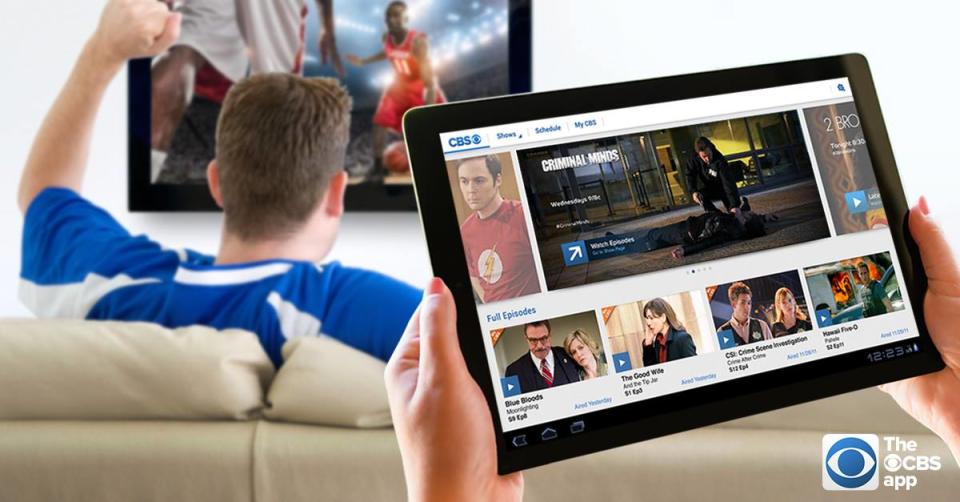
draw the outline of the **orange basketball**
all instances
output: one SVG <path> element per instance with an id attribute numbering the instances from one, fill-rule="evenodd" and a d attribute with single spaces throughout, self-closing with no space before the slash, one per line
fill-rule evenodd
<path id="1" fill-rule="evenodd" d="M 385 147 L 383 154 L 383 162 L 385 167 L 392 173 L 401 174 L 409 171 L 409 163 L 404 143 L 401 141 L 396 141 Z"/>

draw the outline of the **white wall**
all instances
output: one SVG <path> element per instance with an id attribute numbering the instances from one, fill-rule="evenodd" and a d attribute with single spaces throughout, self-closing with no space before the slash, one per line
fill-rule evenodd
<path id="1" fill-rule="evenodd" d="M 934 211 L 944 219 L 955 248 L 960 249 L 960 209 L 955 193 L 960 178 L 953 127 L 960 116 L 955 93 L 959 80 L 952 48 L 957 48 L 956 8 L 913 2 L 908 9 L 900 3 L 805 1 L 788 10 L 780 2 L 641 2 L 629 0 L 537 0 L 535 28 L 535 83 L 539 90 L 848 52 L 863 52 L 870 60 L 891 138 L 910 200 L 927 193 Z M 0 167 L 4 181 L 0 187 L 0 234 L 5 236 L 0 252 L 0 317 L 29 315 L 16 298 L 21 220 L 15 201 L 16 185 L 34 133 L 65 78 L 86 37 L 95 26 L 103 1 L 49 0 L 45 2 L 5 2 L 0 22 Z M 110 211 L 133 231 L 147 233 L 170 246 L 215 252 L 220 219 L 216 214 L 131 214 L 126 211 L 125 80 L 121 75 L 107 93 L 94 137 L 85 194 Z M 348 264 L 373 268 L 421 285 L 431 276 L 421 229 L 415 214 L 348 214 L 332 257 Z"/>

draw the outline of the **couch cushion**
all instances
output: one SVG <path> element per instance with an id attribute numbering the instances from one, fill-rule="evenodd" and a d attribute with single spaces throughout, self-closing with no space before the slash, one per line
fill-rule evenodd
<path id="1" fill-rule="evenodd" d="M 197 326 L 171 330 L 155 324 L 69 320 L 2 320 L 0 324 L 0 390 L 0 419 L 244 419 L 256 414 L 262 409 L 264 390 L 273 373 L 273 367 L 254 334 L 239 330 L 218 330 Z"/>
<path id="2" fill-rule="evenodd" d="M 75 502 L 156 502 L 179 501 L 227 502 L 254 501 L 251 474 L 254 468 L 252 455 L 257 421 L 231 422 L 171 421 L 44 421 L 2 422 L 0 428 L 0 501 L 20 502 L 70 501 Z"/>
<path id="3" fill-rule="evenodd" d="M 270 406 L 264 413 L 266 417 L 272 420 L 353 427 L 379 427 L 391 425 L 383 375 L 386 363 L 329 337 L 313 337 L 295 338 L 284 346 L 284 362 L 273 381 L 267 396 Z"/>
<path id="4" fill-rule="evenodd" d="M 397 441 L 393 429 L 350 429 L 339 427 L 324 427 L 263 421 L 258 428 L 254 451 L 255 457 L 253 479 L 255 500 L 292 502 L 299 501 L 405 501 L 406 497 L 403 469 Z"/>

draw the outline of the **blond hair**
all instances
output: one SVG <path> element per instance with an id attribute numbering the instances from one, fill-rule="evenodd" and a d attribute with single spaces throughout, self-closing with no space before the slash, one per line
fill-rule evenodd
<path id="1" fill-rule="evenodd" d="M 783 312 L 780 307 L 781 300 L 787 296 L 793 299 L 796 306 L 796 310 L 795 317 L 800 320 L 807 320 L 807 317 L 801 309 L 796 299 L 796 297 L 789 288 L 781 287 L 775 292 L 774 306 L 776 314 L 775 318 L 775 322 L 783 322 Z"/>
<path id="2" fill-rule="evenodd" d="M 585 332 L 579 329 L 575 329 L 565 337 L 562 345 L 567 353 L 572 355 L 572 352 L 570 348 L 573 342 L 578 340 L 586 346 L 595 357 L 599 364 L 601 351 L 599 345 Z"/>

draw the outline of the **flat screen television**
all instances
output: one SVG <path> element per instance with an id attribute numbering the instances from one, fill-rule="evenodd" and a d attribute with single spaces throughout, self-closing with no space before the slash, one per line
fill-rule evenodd
<path id="1" fill-rule="evenodd" d="M 416 210 L 400 125 L 401 115 L 417 101 L 416 95 L 437 101 L 453 101 L 529 91 L 531 87 L 531 12 L 529 0 L 409 0 L 403 3 L 386 0 L 168 0 L 169 5 L 183 14 L 182 36 L 170 51 L 156 58 L 130 61 L 128 75 L 128 166 L 129 210 L 134 211 L 205 211 L 218 209 L 206 187 L 206 169 L 215 152 L 215 128 L 223 100 L 233 83 L 256 72 L 288 71 L 309 77 L 326 76 L 340 79 L 354 99 L 350 142 L 345 165 L 350 181 L 346 201 L 348 211 Z M 416 52 L 416 61 L 427 61 L 436 81 L 432 95 L 408 85 L 424 73 L 402 56 Z"/>

